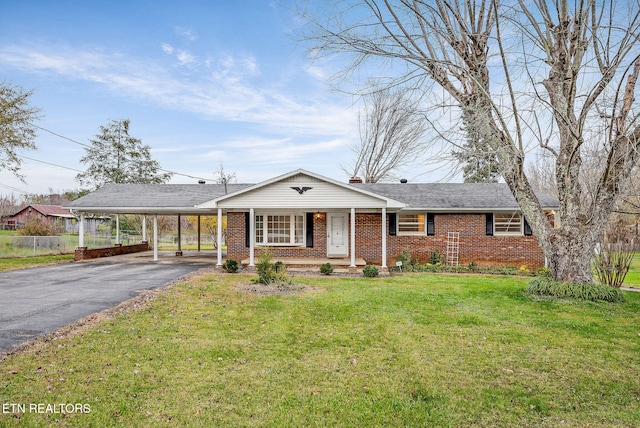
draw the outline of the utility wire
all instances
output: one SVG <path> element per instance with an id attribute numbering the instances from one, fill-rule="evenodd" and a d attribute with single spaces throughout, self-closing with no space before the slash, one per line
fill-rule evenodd
<path id="1" fill-rule="evenodd" d="M 28 195 L 32 193 L 17 188 L 0 183 L 0 187 L 4 187 L 22 194 L 24 195 Z"/>
<path id="2" fill-rule="evenodd" d="M 34 124 L 35 123 L 27 122 L 32 126 L 36 128 L 51 134 L 58 137 L 87 148 L 92 148 L 92 146 L 75 140 Z M 182 176 L 198 180 L 211 180 L 214 178 L 206 178 L 194 176 L 187 174 L 177 172 L 161 168 L 158 168 L 158 170 L 180 176 Z M 60 166 L 63 168 L 70 169 L 66 167 Z M 74 170 L 74 171 L 83 172 L 83 171 Z M 51 164 L 55 166 L 59 166 L 61 165 L 57 165 Z M 23 158 L 27 157 L 22 156 Z"/>
<path id="3" fill-rule="evenodd" d="M 86 171 L 84 171 L 68 167 L 65 166 L 52 163 L 31 158 L 23 155 L 19 155 L 19 157 L 36 162 L 37 162 L 53 166 L 69 170 L 76 172 L 82 173 Z"/>

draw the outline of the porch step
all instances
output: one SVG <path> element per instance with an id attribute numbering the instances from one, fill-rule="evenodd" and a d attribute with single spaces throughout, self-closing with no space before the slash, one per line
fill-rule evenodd
<path id="1" fill-rule="evenodd" d="M 274 257 L 272 260 L 273 263 L 280 261 L 288 268 L 298 268 L 319 269 L 322 264 L 330 263 L 334 269 L 349 269 L 351 262 L 350 258 L 282 258 Z M 356 268 L 363 268 L 367 264 L 365 260 L 361 258 L 355 258 Z M 249 258 L 240 261 L 243 266 L 249 266 Z M 257 263 L 258 259 L 257 258 L 253 261 Z"/>

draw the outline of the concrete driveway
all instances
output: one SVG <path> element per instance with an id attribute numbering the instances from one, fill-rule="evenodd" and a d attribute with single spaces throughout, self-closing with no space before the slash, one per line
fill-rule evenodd
<path id="1" fill-rule="evenodd" d="M 17 345 L 56 330 L 89 315 L 115 306 L 137 295 L 139 291 L 157 288 L 180 277 L 203 267 L 215 267 L 215 257 L 177 257 L 171 254 L 162 254 L 158 261 L 154 262 L 148 252 L 135 255 L 113 257 L 74 263 L 4 272 L 0 272 L 0 352 L 4 352 Z"/>

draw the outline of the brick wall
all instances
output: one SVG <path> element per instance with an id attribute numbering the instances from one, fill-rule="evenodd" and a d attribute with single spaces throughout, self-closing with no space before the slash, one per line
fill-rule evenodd
<path id="1" fill-rule="evenodd" d="M 424 264 L 433 251 L 439 251 L 442 256 L 442 262 L 445 262 L 447 242 L 447 232 L 460 232 L 459 264 L 464 266 L 472 262 L 486 266 L 525 265 L 529 268 L 543 267 L 544 263 L 544 256 L 534 236 L 486 236 L 486 220 L 484 212 L 477 214 L 435 214 L 435 236 L 400 235 L 392 236 L 387 235 L 387 264 L 393 266 L 396 259 L 406 248 L 413 258 L 417 258 Z M 365 214 L 357 213 L 356 218 L 356 255 L 365 259 L 367 263 L 381 264 L 381 216 L 376 214 Z"/>
<path id="2" fill-rule="evenodd" d="M 464 266 L 471 262 L 487 266 L 526 265 L 529 269 L 544 266 L 544 257 L 534 236 L 485 236 L 486 221 L 484 212 L 478 214 L 435 214 L 435 236 L 425 236 L 407 235 L 387 236 L 387 265 L 393 266 L 396 258 L 406 249 L 414 257 L 425 263 L 433 251 L 439 251 L 442 255 L 442 261 L 445 261 L 447 238 L 447 232 L 460 232 L 459 264 Z M 362 258 L 369 264 L 381 264 L 381 216 L 377 214 L 356 213 L 356 256 Z M 271 247 L 275 257 L 326 257 L 326 213 L 314 214 L 314 247 Z M 249 248 L 245 246 L 245 220 L 244 213 L 229 212 L 228 216 L 227 241 L 228 250 L 227 257 L 237 260 L 249 258 Z M 256 257 L 260 248 L 256 246 Z"/>
<path id="3" fill-rule="evenodd" d="M 275 246 L 269 247 L 275 257 L 293 257 L 300 258 L 309 257 L 322 258 L 326 257 L 326 213 L 318 213 L 313 216 L 314 220 L 313 235 L 314 247 L 284 246 L 286 247 Z M 226 236 L 227 250 L 227 258 L 231 258 L 238 261 L 249 258 L 249 247 L 246 246 L 245 235 L 245 213 L 229 212 L 227 215 L 227 232 Z M 258 256 L 260 251 L 261 246 L 255 246 L 256 250 L 255 255 Z"/>
<path id="4" fill-rule="evenodd" d="M 149 250 L 149 246 L 148 242 L 144 241 L 140 244 L 128 245 L 116 244 L 115 246 L 102 248 L 89 249 L 86 247 L 79 247 L 75 250 L 74 261 L 76 261 L 106 257 L 141 252 Z"/>

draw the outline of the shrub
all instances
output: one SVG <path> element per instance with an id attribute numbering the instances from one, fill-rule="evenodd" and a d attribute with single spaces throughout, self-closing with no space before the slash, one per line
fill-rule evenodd
<path id="1" fill-rule="evenodd" d="M 24 225 L 19 230 L 18 228 L 17 234 L 23 236 L 50 236 L 55 235 L 54 228 L 47 222 L 37 217 L 33 217 L 28 219 Z"/>
<path id="2" fill-rule="evenodd" d="M 333 274 L 333 268 L 331 264 L 332 263 L 325 263 L 320 266 L 320 273 L 326 275 L 330 275 L 332 272 Z"/>
<path id="3" fill-rule="evenodd" d="M 468 270 L 471 272 L 475 272 L 479 270 L 479 267 L 477 263 L 473 261 L 471 261 L 468 265 Z"/>
<path id="4" fill-rule="evenodd" d="M 634 254 L 633 243 L 618 243 L 604 242 L 600 244 L 600 251 L 594 255 L 594 263 L 593 263 L 595 274 L 599 282 L 610 287 L 619 288 L 621 287 L 632 263 Z"/>
<path id="5" fill-rule="evenodd" d="M 376 277 L 379 275 L 379 271 L 377 267 L 372 265 L 368 265 L 363 268 L 363 276 L 371 278 Z"/>
<path id="6" fill-rule="evenodd" d="M 441 254 L 440 252 L 436 250 L 431 253 L 428 259 L 428 264 L 435 265 L 437 265 L 441 263 Z"/>
<path id="7" fill-rule="evenodd" d="M 528 294 L 544 296 L 561 297 L 565 297 L 591 301 L 624 302 L 625 300 L 624 296 L 619 289 L 599 284 L 573 283 L 561 283 L 547 277 L 535 277 L 529 284 L 527 290 Z"/>
<path id="8" fill-rule="evenodd" d="M 535 272 L 535 276 L 541 277 L 550 278 L 552 277 L 551 272 L 552 271 L 548 268 L 543 268 L 545 267 L 541 268 L 538 268 Z"/>
<path id="9" fill-rule="evenodd" d="M 256 268 L 258 276 L 257 282 L 267 285 L 271 283 L 273 276 L 274 267 L 271 261 L 273 257 L 272 253 L 268 249 L 264 249 L 260 254 L 259 259 L 257 264 L 256 262 Z"/>
<path id="10" fill-rule="evenodd" d="M 231 273 L 236 273 L 238 270 L 238 263 L 236 260 L 232 259 L 227 259 L 223 265 L 222 266 L 222 267 L 226 272 Z"/>
<path id="11" fill-rule="evenodd" d="M 274 263 L 271 262 L 273 255 L 267 248 L 260 253 L 258 264 L 257 262 L 256 267 L 258 275 L 256 282 L 266 285 L 275 284 L 279 287 L 291 287 L 293 279 L 287 274 L 286 267 L 281 260 Z"/>
<path id="12" fill-rule="evenodd" d="M 427 265 L 422 266 L 422 268 L 421 270 L 425 272 L 437 272 L 442 269 L 441 265 L 425 264 Z"/>

